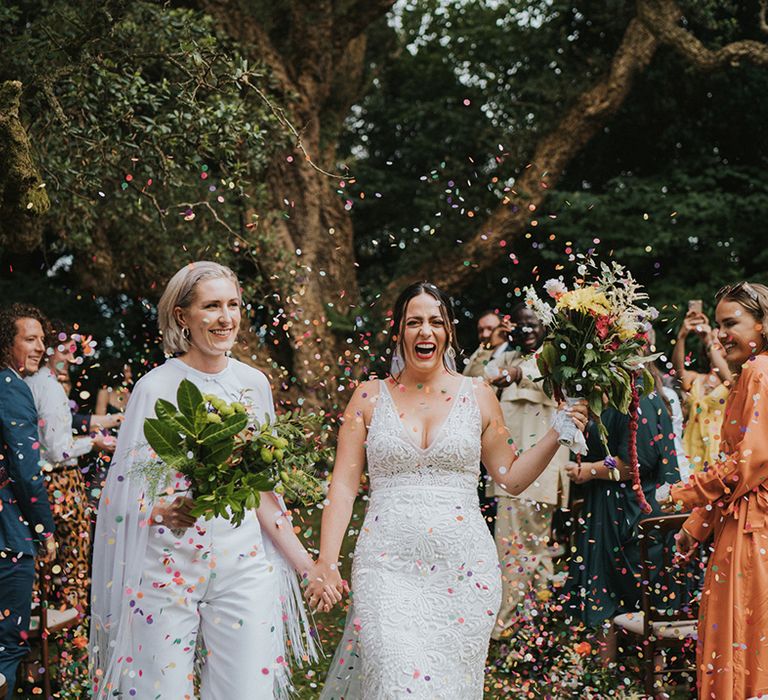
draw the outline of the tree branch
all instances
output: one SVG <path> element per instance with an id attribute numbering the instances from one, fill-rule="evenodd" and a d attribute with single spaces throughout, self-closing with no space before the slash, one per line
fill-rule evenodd
<path id="1" fill-rule="evenodd" d="M 742 61 L 748 61 L 759 66 L 768 66 L 768 45 L 754 40 L 743 40 L 730 43 L 716 50 L 709 49 L 693 34 L 677 24 L 682 13 L 674 0 L 637 0 L 638 17 L 657 38 L 662 43 L 669 46 L 679 53 L 696 69 L 710 71 L 725 66 L 737 66 Z M 762 0 L 760 17 L 761 29 L 765 24 L 765 0 Z"/>
<path id="2" fill-rule="evenodd" d="M 418 279 L 428 279 L 453 293 L 460 291 L 474 277 L 500 260 L 508 249 L 499 245 L 500 241 L 516 237 L 525 231 L 529 221 L 546 196 L 548 190 L 557 184 L 571 160 L 603 127 L 622 105 L 637 75 L 643 72 L 651 60 L 660 42 L 636 17 L 628 25 L 620 45 L 613 59 L 609 73 L 581 95 L 555 128 L 538 142 L 531 162 L 518 177 L 511 195 L 492 214 L 474 233 L 470 239 L 435 265 L 435 260 L 427 260 L 416 273 L 396 279 L 386 288 L 381 301 L 387 309 L 401 288 L 409 282 Z"/>
<path id="3" fill-rule="evenodd" d="M 370 25 L 388 12 L 394 4 L 394 0 L 356 0 L 346 11 L 334 19 L 334 48 L 337 55 L 344 51 L 348 43 L 366 30 Z"/>
<path id="4" fill-rule="evenodd" d="M 221 27 L 227 35 L 240 44 L 251 59 L 257 59 L 269 69 L 270 77 L 274 80 L 279 91 L 284 95 L 289 95 L 296 92 L 297 88 L 292 78 L 289 74 L 285 59 L 276 48 L 268 34 L 258 21 L 255 21 L 253 15 L 244 13 L 239 3 L 235 3 L 230 0 L 201 0 L 198 4 L 202 10 L 216 19 L 217 25 Z"/>

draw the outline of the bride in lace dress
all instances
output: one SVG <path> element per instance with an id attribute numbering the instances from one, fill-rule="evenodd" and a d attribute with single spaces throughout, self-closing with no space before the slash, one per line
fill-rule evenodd
<path id="1" fill-rule="evenodd" d="M 419 283 L 406 288 L 396 303 L 393 321 L 393 377 L 361 383 L 346 409 L 339 437 L 336 463 L 322 522 L 320 556 L 311 573 L 306 594 L 313 606 L 337 597 L 342 585 L 337 561 L 366 461 L 370 480 L 370 500 L 355 550 L 352 574 L 352 599 L 344 635 L 334 658 L 321 698 L 328 700 L 415 698 L 482 699 L 485 660 L 502 594 L 496 547 L 480 513 L 476 486 L 481 459 L 494 479 L 513 494 L 519 494 L 542 472 L 558 448 L 558 435 L 551 429 L 538 444 L 516 459 L 495 393 L 488 386 L 455 373 L 454 317 L 448 297 L 432 284 Z M 586 407 L 579 405 L 570 410 L 579 429 L 586 424 Z"/>

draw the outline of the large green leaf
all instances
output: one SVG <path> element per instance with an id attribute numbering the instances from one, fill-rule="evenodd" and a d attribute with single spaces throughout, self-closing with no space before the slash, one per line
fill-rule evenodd
<path id="1" fill-rule="evenodd" d="M 209 445 L 223 439 L 231 437 L 243 430 L 248 424 L 248 416 L 244 414 L 234 414 L 226 418 L 220 423 L 208 424 L 200 434 L 199 439 L 203 445 Z"/>
<path id="2" fill-rule="evenodd" d="M 184 415 L 178 412 L 173 404 L 163 399 L 158 399 L 155 405 L 155 410 L 157 417 L 167 424 L 171 425 L 179 431 L 190 437 L 195 437 L 195 433 L 193 423 Z"/>
<path id="3" fill-rule="evenodd" d="M 169 464 L 174 464 L 186 458 L 183 444 L 183 440 L 175 428 L 170 426 L 159 419 L 147 418 L 144 422 L 144 434 L 148 442 L 152 448 L 162 460 Z"/>
<path id="4" fill-rule="evenodd" d="M 224 463 L 233 452 L 234 444 L 233 440 L 226 438 L 224 440 L 204 446 L 201 451 L 201 460 L 207 465 L 220 465 Z"/>
<path id="5" fill-rule="evenodd" d="M 195 384 L 189 380 L 185 379 L 180 383 L 177 393 L 177 397 L 178 407 L 182 414 L 191 420 L 194 420 L 198 407 L 205 402 L 204 401 L 202 394 Z"/>

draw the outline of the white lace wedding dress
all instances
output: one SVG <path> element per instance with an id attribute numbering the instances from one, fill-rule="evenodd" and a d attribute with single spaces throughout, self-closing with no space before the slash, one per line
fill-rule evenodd
<path id="1" fill-rule="evenodd" d="M 331 667 L 321 698 L 328 700 L 422 698 L 469 700 L 482 698 L 485 664 L 490 636 L 500 604 L 501 584 L 496 547 L 479 509 L 477 486 L 481 446 L 481 418 L 470 380 L 465 378 L 444 423 L 427 449 L 415 445 L 407 433 L 386 384 L 380 381 L 380 395 L 368 430 L 367 459 L 371 490 L 367 513 L 356 545 L 352 575 L 352 601 L 344 634 Z"/>

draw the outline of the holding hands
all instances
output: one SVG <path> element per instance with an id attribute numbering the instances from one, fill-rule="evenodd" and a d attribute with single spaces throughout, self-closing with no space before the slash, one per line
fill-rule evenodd
<path id="1" fill-rule="evenodd" d="M 312 609 L 322 612 L 328 612 L 338 603 L 342 600 L 343 594 L 349 592 L 349 587 L 347 582 L 341 578 L 338 565 L 326 563 L 321 559 L 317 560 L 307 575 L 308 583 L 304 595 Z"/>

